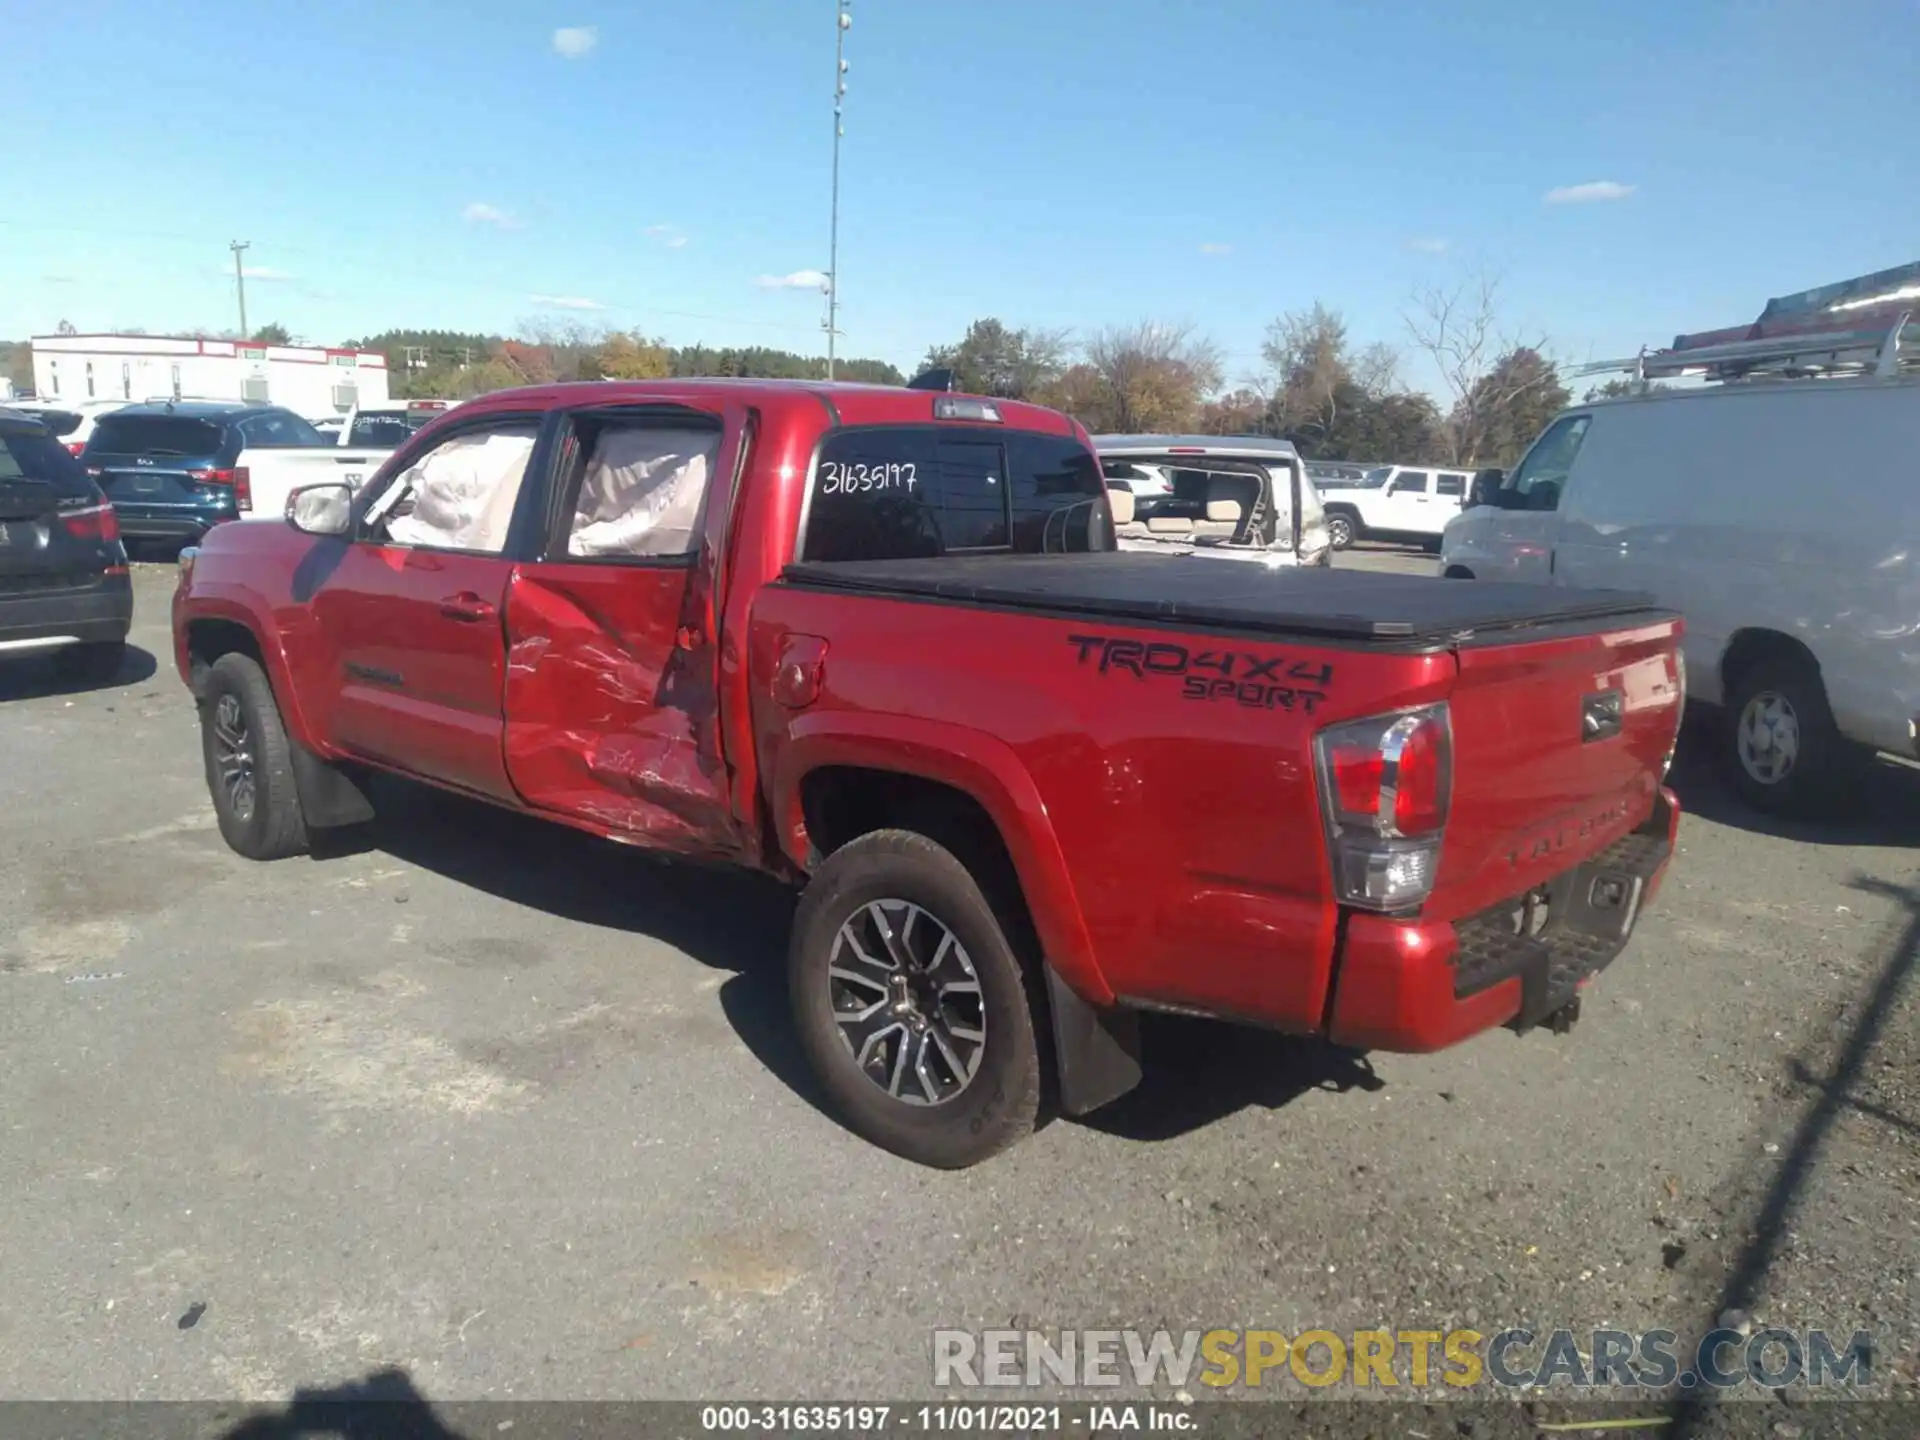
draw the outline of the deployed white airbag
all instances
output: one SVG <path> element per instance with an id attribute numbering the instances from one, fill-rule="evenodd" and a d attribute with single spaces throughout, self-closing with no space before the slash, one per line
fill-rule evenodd
<path id="1" fill-rule="evenodd" d="M 394 543 L 495 553 L 503 552 L 515 503 L 535 441 L 534 435 L 507 431 L 457 437 L 431 451 L 402 479 L 412 495 L 412 511 L 388 522 L 387 535 Z"/>
<path id="2" fill-rule="evenodd" d="M 705 500 L 722 436 L 713 429 L 609 428 L 600 435 L 583 477 L 567 547 L 574 556 L 672 556 L 694 551 Z"/>

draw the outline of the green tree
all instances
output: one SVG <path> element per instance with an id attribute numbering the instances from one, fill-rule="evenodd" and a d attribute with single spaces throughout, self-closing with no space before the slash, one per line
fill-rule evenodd
<path id="1" fill-rule="evenodd" d="M 278 322 L 271 322 L 254 330 L 250 338 L 253 342 L 283 346 L 293 344 L 291 334 L 286 327 Z"/>
<path id="2" fill-rule="evenodd" d="M 1572 400 L 1569 390 L 1559 379 L 1556 368 L 1534 348 L 1521 345 L 1501 355 L 1456 406 L 1452 421 L 1458 463 L 1489 465 L 1513 463 L 1553 417 Z"/>
<path id="3" fill-rule="evenodd" d="M 923 369 L 952 368 L 957 388 L 968 393 L 1012 399 L 1030 398 L 1065 370 L 1066 338 L 1058 332 L 1013 328 L 992 317 L 974 321 L 958 343 L 930 348 L 923 363 Z"/>

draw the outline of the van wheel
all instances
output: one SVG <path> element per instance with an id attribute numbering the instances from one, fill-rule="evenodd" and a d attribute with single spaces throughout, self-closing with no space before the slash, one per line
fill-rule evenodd
<path id="1" fill-rule="evenodd" d="M 1344 551 L 1352 545 L 1356 537 L 1356 528 L 1353 522 L 1347 515 L 1337 512 L 1330 512 L 1324 517 L 1332 550 Z"/>
<path id="2" fill-rule="evenodd" d="M 231 849 L 252 860 L 274 860 L 302 853 L 308 849 L 308 834 L 294 780 L 289 741 L 267 677 L 257 662 L 242 653 L 228 653 L 215 662 L 206 676 L 200 707 L 206 775 L 220 830 Z"/>
<path id="3" fill-rule="evenodd" d="M 1806 661 L 1781 658 L 1759 661 L 1738 675 L 1729 689 L 1723 716 L 1722 760 L 1731 781 L 1743 800 L 1761 811 L 1784 815 L 1811 815 L 1829 808 L 1864 763 L 1865 754 L 1840 735 L 1817 671 Z"/>
<path id="4" fill-rule="evenodd" d="M 1036 1123 L 1042 1094 L 1039 1049 L 1027 977 L 978 881 L 950 850 L 915 832 L 886 829 L 861 836 L 827 857 L 803 894 L 790 939 L 789 976 L 794 1017 L 811 1067 L 849 1128 L 879 1146 L 923 1165 L 953 1169 L 975 1165 L 1026 1136 Z"/>

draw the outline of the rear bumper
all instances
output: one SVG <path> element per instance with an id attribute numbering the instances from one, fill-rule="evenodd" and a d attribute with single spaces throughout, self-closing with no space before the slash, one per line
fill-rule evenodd
<path id="1" fill-rule="evenodd" d="M 215 525 L 239 519 L 237 509 L 174 505 L 144 505 L 138 502 L 114 501 L 117 522 L 123 537 L 136 540 L 196 542 L 204 537 Z"/>
<path id="2" fill-rule="evenodd" d="M 1459 922 L 1405 921 L 1356 914 L 1347 921 L 1327 1034 L 1332 1041 L 1358 1048 L 1420 1053 L 1442 1049 L 1486 1029 L 1504 1024 L 1523 1031 L 1543 1022 L 1577 998 L 1586 984 L 1624 950 L 1639 915 L 1655 898 L 1673 851 L 1681 808 L 1671 791 L 1662 789 L 1648 824 L 1550 883 L 1545 925 L 1532 935 L 1515 934 L 1512 917 L 1521 897 Z"/>
<path id="3" fill-rule="evenodd" d="M 130 577 L 123 571 L 118 574 L 109 573 L 65 587 L 9 593 L 0 587 L 0 645 L 26 645 L 36 641 L 69 638 L 88 643 L 123 641 L 130 629 L 133 601 Z"/>

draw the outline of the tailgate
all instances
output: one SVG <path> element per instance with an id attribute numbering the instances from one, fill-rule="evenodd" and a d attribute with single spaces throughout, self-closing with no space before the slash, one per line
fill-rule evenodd
<path id="1" fill-rule="evenodd" d="M 1683 691 L 1678 666 L 1679 618 L 1656 613 L 1633 624 L 1519 642 L 1492 639 L 1459 647 L 1457 684 L 1451 698 L 1455 764 L 1452 802 L 1432 912 L 1438 918 L 1455 918 L 1522 894 L 1601 851 L 1648 819 L 1677 732 Z"/>
<path id="2" fill-rule="evenodd" d="M 298 487 L 326 482 L 343 482 L 357 490 L 393 452 L 387 449 L 326 447 L 320 448 L 256 448 L 245 451 L 236 463 L 249 471 L 252 496 L 252 514 L 258 518 L 278 518 L 283 515 L 288 495 Z"/>

